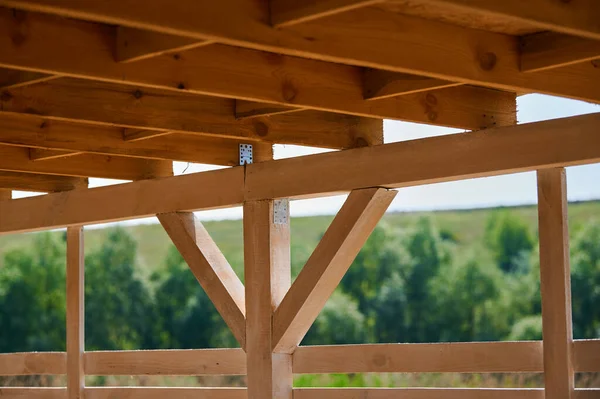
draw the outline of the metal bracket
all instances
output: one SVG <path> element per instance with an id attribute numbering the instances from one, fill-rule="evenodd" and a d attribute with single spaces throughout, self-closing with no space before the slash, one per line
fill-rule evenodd
<path id="1" fill-rule="evenodd" d="M 253 148 L 252 144 L 239 144 L 239 165 L 243 166 L 244 165 L 252 164 L 253 162 Z"/>
<path id="2" fill-rule="evenodd" d="M 281 199 L 273 201 L 273 224 L 287 224 L 289 220 L 289 199 Z"/>

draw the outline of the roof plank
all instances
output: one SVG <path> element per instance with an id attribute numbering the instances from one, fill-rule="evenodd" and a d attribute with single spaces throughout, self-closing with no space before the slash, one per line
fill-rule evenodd
<path id="1" fill-rule="evenodd" d="M 575 64 L 600 58 L 600 41 L 570 36 L 552 32 L 545 32 L 525 36 L 521 38 L 521 70 L 524 72 L 532 72 Z"/>
<path id="2" fill-rule="evenodd" d="M 384 0 L 312 0 L 305 1 L 290 0 L 270 0 L 271 21 L 272 25 L 279 28 L 320 18 L 342 12 L 383 2 Z"/>
<path id="3" fill-rule="evenodd" d="M 370 100 L 374 100 L 402 95 L 418 93 L 430 90 L 458 86 L 462 85 L 462 83 L 452 82 L 444 80 L 402 73 L 393 72 L 382 70 L 366 68 L 363 73 L 364 98 Z"/>
<path id="4" fill-rule="evenodd" d="M 45 174 L 38 174 L 14 172 L 0 171 L 0 188 L 3 189 L 38 192 L 54 192 L 67 191 L 80 188 L 87 188 L 88 184 L 88 179 L 79 177 L 61 176 Z"/>

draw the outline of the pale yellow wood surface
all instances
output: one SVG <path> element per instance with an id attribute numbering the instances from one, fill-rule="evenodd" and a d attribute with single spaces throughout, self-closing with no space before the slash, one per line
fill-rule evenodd
<path id="1" fill-rule="evenodd" d="M 111 156 L 95 154 L 83 154 L 60 158 L 50 159 L 43 161 L 34 161 L 30 159 L 29 148 L 14 146 L 0 145 L 0 170 L 6 171 L 86 177 L 92 177 L 127 180 L 136 180 L 160 177 L 173 176 L 172 162 L 164 160 L 144 159 L 116 156 Z"/>
<path id="2" fill-rule="evenodd" d="M 276 223 L 273 213 L 273 200 L 244 202 L 244 262 L 246 297 L 246 342 L 248 399 L 274 398 L 279 399 L 292 399 L 293 376 L 291 355 L 272 353 L 273 332 L 272 325 L 272 315 L 275 308 L 279 305 L 291 283 L 289 216 Z"/>
<path id="3" fill-rule="evenodd" d="M 29 15 L 27 19 L 28 38 L 26 46 L 15 47 L 9 39 L 15 23 L 11 14 L 0 13 L 0 66 L 11 66 L 17 68 L 30 68 L 77 77 L 199 94 L 203 94 L 278 104 L 380 118 L 396 119 L 468 129 L 476 129 L 493 125 L 489 120 L 492 116 L 497 125 L 511 125 L 516 121 L 515 94 L 472 87 L 457 87 L 438 90 L 434 94 L 420 93 L 381 100 L 376 102 L 364 100 L 361 69 L 356 67 L 268 53 L 216 44 L 190 50 L 179 61 L 168 57 L 153 58 L 132 63 L 114 63 L 107 37 L 109 28 L 92 24 L 37 15 Z M 553 84 L 582 90 L 587 93 L 571 93 L 576 97 L 592 100 L 599 95 L 592 77 L 580 76 L 567 71 L 568 79 L 541 73 L 544 84 Z M 73 63 L 73 53 L 85 58 L 86 62 Z M 541 75 L 537 74 L 523 80 L 535 83 Z M 455 32 L 443 32 L 444 40 L 455 37 Z M 382 48 L 378 43 L 365 43 L 370 48 Z M 469 55 L 468 71 L 473 71 L 472 56 Z M 509 63 L 515 62 L 515 71 L 519 68 L 516 54 Z M 352 54 L 361 54 L 352 43 Z M 453 51 L 445 57 L 451 59 L 457 55 Z M 455 80 L 448 76 L 433 76 L 442 79 Z M 235 21 L 228 19 L 232 23 L 219 25 L 231 26 Z M 457 53 L 461 54 L 468 50 L 458 49 Z M 352 42 L 360 43 L 359 39 L 353 37 Z M 396 51 L 380 53 L 395 55 Z M 404 23 L 392 21 L 393 26 Z M 537 90 L 528 86 L 522 89 Z M 421 38 L 421 32 L 417 32 L 416 37 Z M 411 72 L 402 68 L 399 72 Z M 304 23 L 291 28 L 297 29 Z M 198 4 L 218 4 L 199 2 Z M 409 58 L 406 54 L 401 60 Z M 593 69 L 590 74 L 597 75 Z M 404 48 L 400 42 L 398 48 Z"/>
<path id="4" fill-rule="evenodd" d="M 147 140 L 147 139 L 159 137 L 169 135 L 173 133 L 169 131 L 151 130 L 143 130 L 132 128 L 122 128 L 122 134 L 123 140 L 127 142 L 134 141 Z"/>
<path id="5" fill-rule="evenodd" d="M 56 388 L 20 387 L 0 387 L 0 397 L 8 399 L 67 399 L 67 392 L 66 388 Z"/>
<path id="6" fill-rule="evenodd" d="M 0 354 L 0 376 L 33 375 L 55 375 L 66 374 L 66 352 L 29 352 L 27 353 L 20 353 Z"/>
<path id="7" fill-rule="evenodd" d="M 302 374 L 309 373 L 319 374 L 324 373 L 442 373 L 450 372 L 461 373 L 507 373 L 520 372 L 536 373 L 543 372 L 543 350 L 541 341 L 533 342 L 501 342 L 465 343 L 407 344 L 384 344 L 321 346 L 300 346 L 294 351 L 293 366 L 294 373 Z"/>
<path id="8" fill-rule="evenodd" d="M 84 374 L 84 362 L 83 358 L 84 348 L 84 259 L 84 234 L 82 226 L 67 227 L 67 260 L 66 283 L 66 298 L 67 304 L 66 319 L 67 395 L 68 399 L 83 399 L 83 390 L 85 385 Z"/>
<path id="9" fill-rule="evenodd" d="M 300 342 L 341 280 L 347 270 L 397 193 L 397 191 L 375 188 L 352 191 L 346 201 L 301 271 L 273 316 L 273 351 L 280 353 L 292 353 Z"/>
<path id="10" fill-rule="evenodd" d="M 543 389 L 519 389 L 471 388 L 347 388 L 343 389 L 327 388 L 303 388 L 305 389 L 294 389 L 294 399 L 395 399 L 399 398 L 406 399 L 512 399 L 544 399 L 544 393 Z"/>
<path id="11" fill-rule="evenodd" d="M 67 191 L 79 188 L 88 188 L 88 179 L 79 177 L 62 176 L 43 174 L 38 174 L 15 172 L 10 172 L 0 171 L 0 189 L 7 190 L 15 190 L 35 192 L 54 192 Z"/>
<path id="12" fill-rule="evenodd" d="M 82 154 L 82 152 L 76 152 L 60 150 L 49 150 L 37 148 L 29 148 L 29 156 L 30 160 L 35 161 L 40 161 L 44 160 L 61 158 Z"/>
<path id="13" fill-rule="evenodd" d="M 24 9 L 39 10 L 112 24 L 118 24 L 201 39 L 213 40 L 226 44 L 331 62 L 422 75 L 440 79 L 521 92 L 538 92 L 590 101 L 600 102 L 600 85 L 595 68 L 591 65 L 566 67 L 559 70 L 542 71 L 534 75 L 521 73 L 519 69 L 518 37 L 457 26 L 399 14 L 375 7 L 365 7 L 316 20 L 294 25 L 284 29 L 273 29 L 269 23 L 269 8 L 267 3 L 248 0 L 225 0 L 218 2 L 180 2 L 174 8 L 169 0 L 155 0 L 150 7 L 139 8 L 135 1 L 114 0 L 99 2 L 83 2 L 76 0 L 1 0 L 0 4 Z M 88 76 L 90 71 L 67 71 L 70 67 L 58 68 L 60 61 L 48 62 L 47 57 L 32 57 L 31 50 L 39 45 L 33 43 L 36 30 L 30 19 L 29 48 L 17 50 L 12 46 L 0 42 L 0 65 L 27 67 Z M 228 64 L 214 54 L 209 61 L 233 69 L 236 65 L 255 71 L 259 70 L 247 59 L 243 62 L 239 56 Z M 572 19 L 588 18 L 598 7 L 595 0 L 587 0 Z M 68 52 L 48 44 L 57 60 L 66 61 L 74 52 L 72 48 Z M 111 74 L 97 57 L 90 54 L 87 60 L 106 75 Z M 256 96 L 238 95 L 239 98 L 261 101 Z M 190 52 L 208 49 L 219 49 L 218 45 L 211 45 Z M 89 35 L 80 32 L 78 40 L 85 41 Z M 489 0 L 477 0 L 485 8 Z M 508 4 L 513 6 L 522 0 L 511 0 Z M 293 96 L 294 104 L 300 105 L 298 96 Z M 565 21 L 568 14 L 556 12 Z M 188 79 L 187 87 L 198 86 Z M 77 47 L 73 40 L 68 47 Z M 275 102 L 282 102 L 280 94 Z M 55 29 L 52 36 L 59 37 Z M 118 78 L 126 75 L 123 70 Z M 243 84 L 249 86 L 246 77 Z M 575 29 L 572 33 L 583 33 Z M 216 22 L 226 20 L 227 24 Z M 242 76 L 243 72 L 234 75 Z"/>
<path id="14" fill-rule="evenodd" d="M 540 278 L 541 284 L 544 355 L 544 366 L 546 399 L 568 399 L 573 397 L 574 383 L 574 374 L 571 355 L 573 342 L 569 251 L 569 232 L 568 227 L 566 173 L 564 167 L 537 171 L 538 183 L 539 242 L 540 250 Z"/>
<path id="15" fill-rule="evenodd" d="M 317 111 L 307 111 L 237 120 L 234 114 L 236 105 L 242 107 L 241 111 L 255 114 L 269 108 L 300 110 L 278 105 L 234 100 L 117 84 L 67 78 L 62 78 L 51 82 L 10 90 L 0 97 L 1 104 L 0 111 L 34 116 L 43 115 L 47 119 L 81 121 L 107 126 L 125 126 L 123 140 L 148 139 L 152 134 L 162 135 L 171 132 L 208 136 L 220 136 L 239 139 L 277 143 L 319 146 L 329 148 L 349 148 L 352 137 L 351 129 L 362 117 Z"/>
<path id="16" fill-rule="evenodd" d="M 91 375 L 229 375 L 244 375 L 246 371 L 246 357 L 243 349 L 202 349 L 200 350 L 155 350 L 133 351 L 104 351 L 86 352 L 84 356 L 86 374 Z"/>
<path id="17" fill-rule="evenodd" d="M 96 387 L 92 388 L 86 388 L 85 393 L 85 399 L 162 399 L 166 398 L 173 399 L 247 399 L 246 389 L 242 388 L 182 388 L 142 387 Z"/>
<path id="18" fill-rule="evenodd" d="M 367 68 L 363 73 L 364 99 L 375 100 L 384 98 L 417 93 L 437 89 L 463 85 L 460 83 L 414 75 Z"/>
<path id="19" fill-rule="evenodd" d="M 600 58 L 600 40 L 585 39 L 551 32 L 545 32 L 531 35 L 521 38 L 521 70 L 525 72 L 531 72 L 591 61 Z"/>
<path id="20" fill-rule="evenodd" d="M 224 256 L 202 224 L 194 217 L 193 213 L 178 213 L 157 214 L 158 219 L 185 260 L 194 275 L 234 335 L 241 347 L 245 348 L 245 311 L 246 311 L 244 286 L 235 273 Z"/>

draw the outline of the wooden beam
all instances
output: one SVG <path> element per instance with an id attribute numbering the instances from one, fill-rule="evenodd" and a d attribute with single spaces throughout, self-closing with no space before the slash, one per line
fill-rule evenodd
<path id="1" fill-rule="evenodd" d="M 463 84 L 444 80 L 382 70 L 366 68 L 363 73 L 364 98 L 368 100 L 375 100 L 402 95 L 411 94 L 443 88 L 459 86 Z"/>
<path id="2" fill-rule="evenodd" d="M 66 322 L 67 376 L 67 399 L 79 399 L 83 397 L 83 392 L 85 385 L 84 362 L 83 358 L 84 348 L 84 261 L 83 226 L 75 226 L 67 228 L 67 251 L 66 296 L 67 305 Z"/>
<path id="3" fill-rule="evenodd" d="M 600 25 L 595 17 L 600 15 L 600 5 L 596 0 L 564 1 L 529 0 L 528 1 L 514 0 L 493 1 L 482 0 L 419 0 L 423 3 L 446 7 L 448 12 L 455 10 L 472 13 L 479 17 L 493 18 L 498 17 L 507 18 L 514 21 L 537 26 L 542 30 L 554 31 L 577 36 L 600 40 Z"/>
<path id="4" fill-rule="evenodd" d="M 40 399 L 65 399 L 67 396 L 66 388 L 42 387 L 2 387 L 0 390 L 0 397 L 8 399 L 19 399 L 23 398 Z"/>
<path id="5" fill-rule="evenodd" d="M 261 116 L 267 116 L 283 114 L 293 112 L 302 111 L 302 108 L 295 108 L 277 104 L 264 103 L 252 101 L 236 100 L 235 103 L 235 115 L 236 119 L 240 120 L 248 118 L 253 118 Z"/>
<path id="6" fill-rule="evenodd" d="M 46 160 L 42 162 L 29 160 L 29 148 L 0 145 L 0 170 L 14 172 L 85 177 L 94 177 L 125 180 L 136 180 L 160 177 L 173 176 L 172 163 L 168 161 L 162 161 L 90 154 L 75 155 L 70 157 Z"/>
<path id="7" fill-rule="evenodd" d="M 247 399 L 246 388 L 220 388 L 188 387 L 184 388 L 162 387 L 93 387 L 85 389 L 85 399 L 112 399 L 116 398 L 139 399 L 162 399 L 167 397 L 171 399 L 192 399 L 196 398 L 209 399 Z"/>
<path id="8" fill-rule="evenodd" d="M 293 399 L 292 355 L 272 353 L 272 345 L 274 341 L 272 319 L 274 310 L 281 302 L 291 283 L 289 205 L 286 200 L 273 201 L 272 200 L 244 202 L 244 262 L 246 297 L 246 342 L 248 399 L 263 399 L 268 398 Z M 273 215 L 276 210 L 279 214 L 278 219 Z"/>
<path id="9" fill-rule="evenodd" d="M 372 5 L 383 2 L 384 0 L 311 0 L 306 1 L 290 0 L 270 0 L 271 21 L 272 25 L 279 28 L 293 25 L 295 24 L 309 21 L 358 8 Z"/>
<path id="10" fill-rule="evenodd" d="M 6 90 L 34 84 L 55 79 L 59 76 L 35 72 L 18 70 L 13 70 L 2 68 L 0 68 L 0 90 Z"/>
<path id="11" fill-rule="evenodd" d="M 72 0 L 0 0 L 0 5 L 86 19 L 111 24 L 124 25 L 276 53 L 350 65 L 400 72 L 518 92 L 537 92 L 600 103 L 600 81 L 597 68 L 590 65 L 571 66 L 561 70 L 540 71 L 534 75 L 522 73 L 519 68 L 518 37 L 452 25 L 391 12 L 375 7 L 366 7 L 330 16 L 326 22 L 310 21 L 283 29 L 274 29 L 268 24 L 269 12 L 266 2 L 239 0 L 200 3 L 189 0 L 173 8 L 170 0 L 156 0 L 153 7 L 140 8 L 135 4 L 112 0 L 100 2 L 84 2 Z M 187 74 L 171 75 L 167 85 L 240 98 L 244 99 L 324 109 L 324 101 L 331 98 L 325 94 L 323 82 L 347 86 L 340 71 L 346 70 L 358 75 L 354 68 L 321 64 L 282 56 L 269 56 L 235 50 L 225 58 L 220 44 L 193 50 L 185 57 L 203 79 Z M 72 29 L 61 20 L 61 29 L 52 28 L 50 34 L 41 34 L 41 28 L 31 16 L 28 20 L 28 46 L 11 46 L 10 31 L 3 34 L 6 38 L 0 48 L 0 65 L 25 69 L 45 70 L 75 75 L 115 80 L 133 76 L 120 65 L 106 65 L 107 53 L 94 54 L 100 34 L 83 33 L 90 30 L 79 23 L 78 36 L 67 32 Z M 320 100 L 308 97 L 305 85 L 287 78 L 291 74 L 282 72 L 282 67 L 293 69 L 295 63 L 302 64 L 302 80 L 316 73 L 309 65 L 317 65 L 320 71 L 337 70 L 330 80 L 322 79 L 316 86 Z M 585 4 L 572 16 L 592 27 L 598 4 L 593 0 L 585 0 Z M 341 100 L 326 103 L 339 112 L 348 112 L 352 97 L 339 93 Z M 152 65 L 158 68 L 146 68 L 146 79 L 151 72 L 173 71 L 173 63 L 165 60 Z M 267 85 L 258 79 L 259 71 L 275 69 L 279 72 L 268 72 L 269 87 L 278 89 L 276 95 L 267 93 Z M 490 0 L 477 0 L 481 8 L 508 7 L 523 4 L 520 0 L 501 2 L 502 6 L 489 6 Z M 69 58 L 85 49 L 86 65 L 73 65 Z M 535 14 L 546 7 L 546 0 L 536 0 Z M 382 117 L 402 120 L 397 109 Z M 44 56 L 40 50 L 52 49 L 53 58 Z M 566 14 L 556 11 L 557 22 L 564 20 Z M 14 22 L 3 20 L 1 26 L 14 27 Z M 44 46 L 38 44 L 44 36 L 49 43 Z M 219 75 L 228 75 L 225 79 L 215 77 L 216 68 Z M 273 76 L 280 76 L 284 82 L 275 82 Z M 228 20 L 228 24 L 217 24 L 213 21 Z M 362 112 L 378 112 L 367 108 L 361 108 Z M 256 58 L 269 65 L 257 65 Z M 262 90 L 252 87 L 252 83 L 260 85 Z M 192 54 L 204 54 L 198 60 Z M 380 51 L 388 47 L 395 51 Z M 571 29 L 572 34 L 583 30 Z M 452 123 L 437 121 L 447 126 Z M 590 35 L 597 39 L 600 33 Z M 464 2 L 469 0 L 445 0 Z M 288 90 L 291 84 L 296 90 Z M 59 38 L 70 37 L 69 41 Z"/>
<path id="12" fill-rule="evenodd" d="M 600 41 L 570 36 L 552 32 L 544 32 L 525 36 L 521 38 L 521 71 L 526 72 L 532 72 L 561 67 L 593 60 L 600 58 Z"/>
<path id="13" fill-rule="evenodd" d="M 168 57 L 159 57 L 132 63 L 114 63 L 107 45 L 107 28 L 100 25 L 31 14 L 27 16 L 27 46 L 15 47 L 10 38 L 15 29 L 19 30 L 23 22 L 4 12 L 0 14 L 0 65 L 23 69 L 32 69 L 76 77 L 164 89 L 174 91 L 233 98 L 370 117 L 396 119 L 468 129 L 477 129 L 493 126 L 492 120 L 499 125 L 515 124 L 516 118 L 516 102 L 514 94 L 473 87 L 456 87 L 386 99 L 377 102 L 367 101 L 363 99 L 362 76 L 360 68 L 215 44 L 191 50 L 178 60 Z M 583 87 L 591 99 L 582 94 L 581 98 L 593 100 L 600 92 L 585 74 L 578 74 L 572 79 L 553 78 L 550 82 L 573 88 Z M 445 41 L 454 37 L 454 32 L 448 32 L 440 48 L 447 48 Z M 540 75 L 529 76 L 525 83 L 537 81 Z M 73 54 L 77 54 L 86 62 L 73 62 Z M 518 72 L 518 59 L 514 55 L 515 73 Z M 474 70 L 470 53 L 468 71 Z M 370 47 L 381 48 L 380 44 L 369 43 Z M 457 56 L 453 51 L 446 58 Z M 543 71 L 545 85 L 549 82 Z M 200 2 L 198 6 L 214 3 Z M 455 80 L 448 77 L 435 76 L 444 79 Z M 53 57 L 46 55 L 50 49 Z M 459 49 L 460 55 L 467 50 Z"/>
<path id="14" fill-rule="evenodd" d="M 217 137 L 205 137 L 182 134 L 176 134 L 144 140 L 123 141 L 123 129 L 109 126 L 93 126 L 68 122 L 52 121 L 40 117 L 9 114 L 0 114 L 0 144 L 6 146 L 37 147 L 37 148 L 118 156 L 118 158 L 95 157 L 98 159 L 116 159 L 120 162 L 133 162 L 129 157 L 168 161 L 172 160 L 230 166 L 239 164 L 239 144 L 248 142 L 241 140 Z M 253 144 L 254 158 L 256 162 L 272 159 L 272 145 L 268 143 L 255 143 Z M 74 162 L 92 155 L 86 154 L 59 159 L 64 162 Z M 39 167 L 47 166 L 50 161 L 60 161 L 57 159 L 44 161 L 43 166 L 39 163 L 34 163 Z M 153 165 L 169 165 L 163 161 L 154 161 Z"/>
<path id="15" fill-rule="evenodd" d="M 194 275 L 230 329 L 242 348 L 246 346 L 245 317 L 246 309 L 244 295 L 244 287 L 224 256 L 201 223 L 195 219 L 193 213 L 167 213 L 157 215 L 158 219 L 185 260 Z"/>
<path id="16" fill-rule="evenodd" d="M 169 54 L 187 50 L 204 45 L 210 44 L 210 41 L 199 41 L 194 39 L 183 37 L 130 28 L 121 26 L 117 28 L 115 58 L 117 62 L 129 62 L 136 61 L 161 55 Z"/>
<path id="17" fill-rule="evenodd" d="M 3 201 L 12 199 L 12 192 L 10 189 L 0 188 L 0 201 Z"/>
<path id="18" fill-rule="evenodd" d="M 242 349 L 228 349 L 172 350 L 113 351 L 102 351 L 86 352 L 84 356 L 85 364 L 85 373 L 89 375 L 177 375 L 181 376 L 218 375 L 246 375 L 246 356 Z"/>
<path id="19" fill-rule="evenodd" d="M 256 115 L 248 120 L 237 120 L 234 116 L 236 101 L 228 99 L 186 94 L 177 92 L 66 78 L 62 78 L 48 83 L 7 91 L 0 98 L 0 112 L 34 115 L 56 120 L 83 121 L 104 126 L 126 126 L 123 136 L 124 141 L 140 140 L 175 132 L 206 136 L 220 136 L 238 139 L 286 144 L 311 145 L 335 149 L 352 147 L 354 126 L 367 118 L 317 111 L 305 111 L 289 114 L 264 117 L 255 116 L 260 112 L 264 113 L 266 108 L 273 109 L 277 105 L 263 103 L 237 102 L 247 112 Z"/>
<path id="20" fill-rule="evenodd" d="M 331 346 L 299 346 L 295 351 L 293 357 L 293 370 L 295 374 L 361 373 L 532 373 L 543 373 L 543 350 L 541 341 L 531 341 L 529 342 L 443 343 L 427 344 L 379 344 Z"/>
<path id="21" fill-rule="evenodd" d="M 0 171 L 0 189 L 7 191 L 14 190 L 36 192 L 55 192 L 68 191 L 76 189 L 88 187 L 88 178 L 61 176 L 42 174 L 23 173 Z"/>
<path id="22" fill-rule="evenodd" d="M 558 168 L 538 171 L 538 201 L 539 223 L 540 269 L 542 304 L 544 359 L 545 393 L 545 399 L 568 399 L 574 396 L 574 373 L 572 361 L 572 353 L 573 337 L 572 332 L 571 301 L 567 203 L 566 172 L 564 168 Z"/>
<path id="23" fill-rule="evenodd" d="M 377 188 L 370 188 L 361 190 L 352 191 L 346 201 L 303 268 L 273 316 L 273 351 L 281 353 L 292 353 L 297 347 L 350 266 L 358 253 L 398 192 Z"/>
<path id="24" fill-rule="evenodd" d="M 576 372 L 600 372 L 600 339 L 593 339 L 591 340 L 575 340 L 573 348 L 573 367 Z"/>
<path id="25" fill-rule="evenodd" d="M 66 352 L 27 352 L 25 353 L 14 353 L 0 354 L 0 375 L 5 376 L 32 375 L 61 375 L 66 374 Z"/>
<path id="26" fill-rule="evenodd" d="M 36 148 L 29 148 L 29 156 L 30 160 L 35 161 L 63 158 L 75 155 L 83 154 L 82 152 L 78 152 L 59 150 L 51 150 Z"/>
<path id="27" fill-rule="evenodd" d="M 220 170 L 126 184 L 6 202 L 0 204 L 0 233 L 32 231 L 62 227 L 77 224 L 89 224 L 146 217 L 161 213 L 202 210 L 236 206 L 247 200 L 275 198 L 306 198 L 376 186 L 394 188 L 529 171 L 560 166 L 583 165 L 600 161 L 600 138 L 597 133 L 600 122 L 600 113 L 475 132 L 423 139 L 267 162 Z M 89 207 L 95 203 L 111 203 L 111 207 Z M 340 179 L 339 170 L 344 170 L 344 178 Z"/>
<path id="28" fill-rule="evenodd" d="M 387 399 L 405 398 L 416 399 L 479 399 L 483 398 L 490 399 L 544 399 L 544 393 L 543 389 L 512 388 L 302 388 L 294 390 L 294 399 Z"/>
<path id="29" fill-rule="evenodd" d="M 544 168 L 600 162 L 600 137 L 597 133 L 600 122 L 600 113 L 468 133 L 415 140 L 372 147 L 279 160 L 267 163 L 249 165 L 246 170 L 246 200 L 270 198 L 300 198 L 327 194 L 348 192 L 355 189 L 376 186 L 394 188 L 519 172 Z M 344 179 L 339 178 L 340 170 L 344 170 Z"/>

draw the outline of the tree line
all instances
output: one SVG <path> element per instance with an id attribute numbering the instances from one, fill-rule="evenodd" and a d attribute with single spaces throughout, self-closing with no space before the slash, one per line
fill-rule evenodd
<path id="1" fill-rule="evenodd" d="M 493 211 L 488 219 L 484 236 L 476 243 L 463 243 L 449 230 L 438 230 L 433 218 L 423 218 L 413 225 L 400 228 L 381 223 L 375 230 L 304 339 L 303 344 L 338 344 L 384 342 L 440 342 L 541 339 L 542 332 L 538 245 L 536 235 L 523 220 L 509 210 Z M 236 345 L 235 339 L 173 245 L 150 278 L 143 278 L 136 266 L 136 242 L 124 227 L 111 228 L 101 246 L 85 256 L 85 306 L 86 350 L 231 347 Z M 0 277 L 0 352 L 65 350 L 65 234 L 36 233 L 34 247 L 5 251 Z M 571 237 L 572 294 L 574 334 L 576 338 L 600 338 L 600 223 L 590 220 Z"/>

